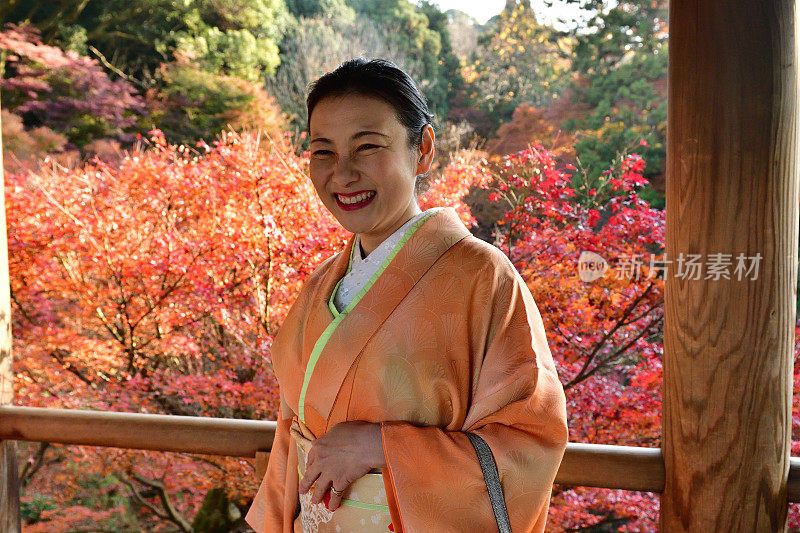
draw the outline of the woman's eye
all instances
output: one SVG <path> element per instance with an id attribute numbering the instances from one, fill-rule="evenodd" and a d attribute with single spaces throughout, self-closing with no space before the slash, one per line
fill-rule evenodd
<path id="1" fill-rule="evenodd" d="M 371 144 L 364 144 L 359 147 L 358 150 L 367 149 L 378 148 L 379 146 Z"/>
<path id="2" fill-rule="evenodd" d="M 314 152 L 313 151 L 313 155 L 324 156 L 322 155 L 327 155 L 331 153 L 329 150 L 318 150 Z"/>

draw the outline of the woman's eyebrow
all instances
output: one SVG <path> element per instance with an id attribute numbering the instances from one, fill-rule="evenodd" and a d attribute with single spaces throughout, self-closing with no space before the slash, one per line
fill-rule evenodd
<path id="1" fill-rule="evenodd" d="M 356 133 L 351 138 L 351 140 L 354 140 L 364 136 L 371 135 L 378 135 L 386 138 L 391 139 L 388 135 L 375 131 L 364 130 Z M 309 143 L 320 142 L 333 144 L 333 141 L 327 138 L 321 137 L 314 137 Z"/>
<path id="2" fill-rule="evenodd" d="M 352 138 L 354 140 L 361 137 L 369 135 L 378 135 L 390 139 L 390 137 L 389 136 L 379 132 L 375 131 L 374 131 L 364 130 L 366 131 L 361 131 L 353 135 Z"/>

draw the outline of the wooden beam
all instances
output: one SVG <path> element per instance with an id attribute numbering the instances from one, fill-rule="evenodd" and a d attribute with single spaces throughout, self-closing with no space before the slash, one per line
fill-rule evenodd
<path id="1" fill-rule="evenodd" d="M 798 0 L 671 0 L 669 8 L 669 92 L 666 199 L 666 256 L 670 262 L 665 284 L 664 364 L 662 440 L 666 477 L 661 503 L 660 524 L 662 531 L 786 531 L 788 478 L 790 465 L 792 375 L 797 267 L 798 212 Z M 677 272 L 680 255 L 699 254 L 700 276 Z M 747 268 L 760 253 L 758 272 L 738 279 L 735 270 L 740 253 Z M 716 275 L 709 264 L 730 259 L 729 280 Z"/>
<path id="2" fill-rule="evenodd" d="M 256 457 L 256 451 L 270 451 L 277 422 L 265 421 L 102 411 L 60 409 L 19 406 L 0 406 L 0 439 L 112 447 L 161 451 L 197 453 L 239 457 Z"/>
<path id="3" fill-rule="evenodd" d="M 581 443 L 568 443 L 567 449 L 559 467 L 555 482 L 563 485 L 588 486 L 652 492 L 660 492 L 664 488 L 665 476 L 662 454 L 660 448 L 652 448 Z"/>
<path id="4" fill-rule="evenodd" d="M 174 451 L 222 455 L 249 458 L 254 466 L 256 478 L 261 481 L 265 473 L 277 422 L 199 417 L 57 409 L 3 405 L 0 409 L 0 438 L 38 442 L 115 447 L 156 451 Z M 564 485 L 588 486 L 652 492 L 663 492 L 665 484 L 665 471 L 661 449 L 653 448 L 577 443 L 569 443 L 554 482 Z M 800 458 L 791 458 L 787 496 L 790 502 L 800 502 Z"/>
<path id="5" fill-rule="evenodd" d="M 255 475 L 257 480 L 262 480 L 265 475 L 267 470 L 270 452 L 257 451 L 255 458 Z"/>
<path id="6" fill-rule="evenodd" d="M 253 458 L 259 480 L 263 477 L 277 424 L 273 421 L 263 421 L 86 410 L 75 410 L 17 406 L 0 406 L 0 438 L 34 442 L 117 447 L 121 448 L 209 454 Z M 555 481 L 560 484 L 604 487 L 646 491 L 662 491 L 664 484 L 664 468 L 660 449 L 652 448 L 576 443 L 569 443 Z M 800 476 L 798 476 L 798 494 L 800 494 Z"/>
<path id="7" fill-rule="evenodd" d="M 0 405 L 11 404 L 13 399 L 12 342 L 10 296 L 4 190 L 4 186 L 0 190 Z M 19 495 L 19 484 L 16 446 L 14 441 L 0 441 L 0 532 L 17 532 L 21 530 Z M 0 185 L 4 185 L 2 147 L 2 122 L 0 118 Z M 4 422 L 0 417 L 0 426 Z"/>

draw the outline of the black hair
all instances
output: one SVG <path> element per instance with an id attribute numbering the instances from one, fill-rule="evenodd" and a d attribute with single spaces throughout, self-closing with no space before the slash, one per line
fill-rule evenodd
<path id="1" fill-rule="evenodd" d="M 325 97 L 352 94 L 375 97 L 384 100 L 394 108 L 397 119 L 405 126 L 408 136 L 408 144 L 413 149 L 420 147 L 424 125 L 432 124 L 434 116 L 429 110 L 425 99 L 410 76 L 391 61 L 378 58 L 370 60 L 361 57 L 357 57 L 346 61 L 332 71 L 325 74 L 309 84 L 306 102 L 307 112 L 307 129 L 310 133 L 310 118 L 315 106 Z M 427 173 L 416 177 L 415 194 L 417 198 L 430 187 L 430 177 Z"/>

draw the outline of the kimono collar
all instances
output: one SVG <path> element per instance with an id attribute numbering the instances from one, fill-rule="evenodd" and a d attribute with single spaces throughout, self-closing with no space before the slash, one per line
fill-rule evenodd
<path id="1" fill-rule="evenodd" d="M 440 208 L 430 208 L 415 215 L 402 225 L 383 241 L 366 257 L 362 257 L 361 252 L 361 238 L 360 234 L 355 234 L 355 245 L 356 249 L 353 255 L 353 263 L 352 268 L 355 269 L 362 261 L 366 261 L 368 257 L 371 262 L 380 264 L 388 255 L 393 247 L 400 240 L 407 229 L 427 213 L 434 210 L 438 210 Z"/>
<path id="2" fill-rule="evenodd" d="M 431 214 L 416 228 L 355 305 L 335 315 L 336 309 L 330 305 L 331 297 L 337 285 L 347 271 L 351 253 L 356 240 L 355 234 L 349 239 L 345 248 L 328 263 L 320 274 L 322 278 L 312 299 L 307 320 L 326 325 L 326 331 L 313 332 L 318 339 L 314 352 L 301 354 L 306 370 L 306 389 L 302 396 L 306 415 L 314 416 L 309 407 L 321 418 L 327 420 L 346 375 L 367 342 L 418 281 L 447 250 L 470 233 L 453 207 L 445 207 Z"/>

